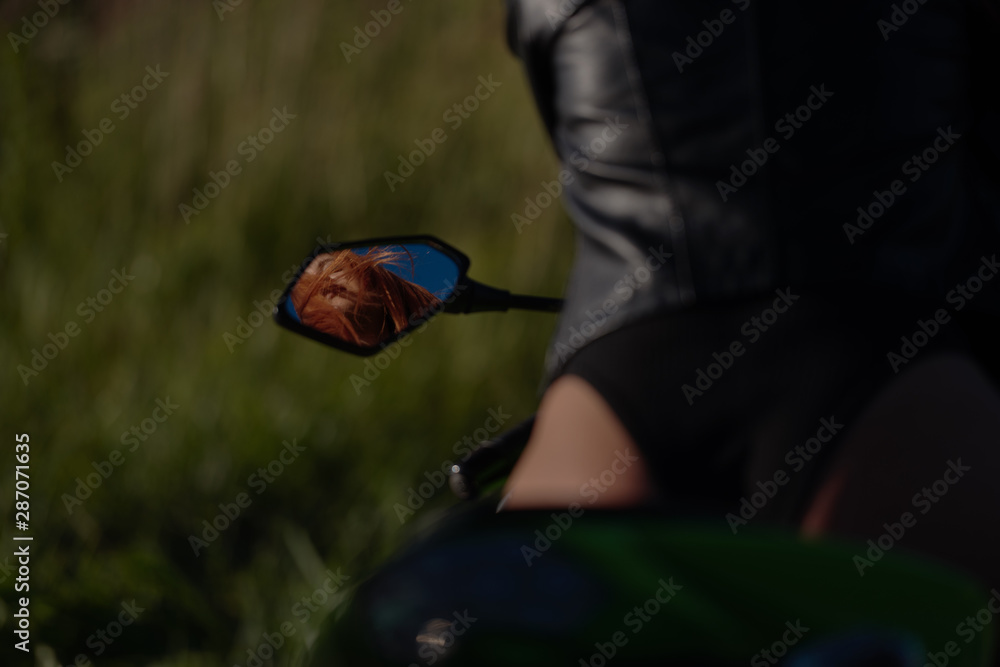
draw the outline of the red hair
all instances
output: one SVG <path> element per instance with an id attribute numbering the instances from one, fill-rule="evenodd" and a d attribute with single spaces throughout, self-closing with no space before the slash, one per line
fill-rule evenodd
<path id="1" fill-rule="evenodd" d="M 348 249 L 317 256 L 292 290 L 292 302 L 302 322 L 306 325 L 358 346 L 370 347 L 388 339 L 408 327 L 412 319 L 422 318 L 442 302 L 430 292 L 421 286 L 403 279 L 384 266 L 388 265 L 403 266 L 408 261 L 412 272 L 413 260 L 406 251 L 395 251 L 388 248 L 372 248 L 362 256 Z M 348 308 L 337 308 L 332 301 L 338 297 L 353 302 Z"/>

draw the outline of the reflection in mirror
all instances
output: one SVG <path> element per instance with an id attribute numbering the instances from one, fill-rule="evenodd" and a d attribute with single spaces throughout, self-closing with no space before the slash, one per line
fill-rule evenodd
<path id="1" fill-rule="evenodd" d="M 344 342 L 364 348 L 371 348 L 390 340 L 439 311 L 443 303 L 454 291 L 459 269 L 451 258 L 429 245 L 416 243 L 404 245 L 389 245 L 339 250 L 316 255 L 292 289 L 288 308 L 292 316 L 303 324 Z"/>

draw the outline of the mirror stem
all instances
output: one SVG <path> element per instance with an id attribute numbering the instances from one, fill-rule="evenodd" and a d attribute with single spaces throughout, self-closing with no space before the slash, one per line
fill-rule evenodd
<path id="1" fill-rule="evenodd" d="M 468 313 L 481 312 L 505 312 L 509 309 L 516 309 L 549 312 L 557 312 L 562 308 L 563 299 L 558 299 L 520 295 L 513 295 L 508 291 L 491 287 L 470 279 L 467 284 L 469 291 L 465 306 L 460 312 Z"/>
<path id="2" fill-rule="evenodd" d="M 511 295 L 508 308 L 515 309 L 548 312 L 558 312 L 562 309 L 563 303 L 563 299 L 520 295 Z"/>

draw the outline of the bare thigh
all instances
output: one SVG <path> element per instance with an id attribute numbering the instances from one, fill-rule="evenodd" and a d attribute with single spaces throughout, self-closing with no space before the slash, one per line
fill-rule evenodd
<path id="1" fill-rule="evenodd" d="M 956 353 L 943 353 L 914 363 L 881 391 L 862 414 L 838 449 L 827 476 L 803 520 L 802 531 L 808 535 L 831 534 L 868 540 L 888 532 L 884 524 L 900 523 L 905 512 L 912 514 L 911 525 L 892 548 L 920 552 L 966 570 L 991 587 L 1000 586 L 1000 393 L 970 357 Z"/>
<path id="2" fill-rule="evenodd" d="M 505 490 L 504 509 L 566 507 L 573 503 L 586 507 L 617 507 L 639 505 L 650 501 L 655 494 L 646 465 L 631 437 L 611 408 L 591 385 L 579 377 L 566 375 L 556 380 L 543 397 L 529 443 L 509 478 Z"/>

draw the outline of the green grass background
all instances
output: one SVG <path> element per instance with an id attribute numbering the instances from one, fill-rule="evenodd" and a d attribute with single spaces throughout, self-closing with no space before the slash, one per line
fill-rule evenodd
<path id="1" fill-rule="evenodd" d="M 0 235 L 0 360 L 0 564 L 14 552 L 14 433 L 31 436 L 31 656 L 13 651 L 14 574 L 0 574 L 0 664 L 69 665 L 81 652 L 99 665 L 245 665 L 247 650 L 288 620 L 299 630 L 268 664 L 298 665 L 322 618 L 319 612 L 302 625 L 291 611 L 296 602 L 322 585 L 326 568 L 360 578 L 436 511 L 426 507 L 403 528 L 392 507 L 448 456 L 454 443 L 483 425 L 492 407 L 523 418 L 535 409 L 543 352 L 556 320 L 549 314 L 440 316 L 359 396 L 349 381 L 365 362 L 278 329 L 269 320 L 231 353 L 222 338 L 282 283 L 282 275 L 310 251 L 317 237 L 348 240 L 388 234 L 433 233 L 466 251 L 477 280 L 525 293 L 558 295 L 571 261 L 571 228 L 558 204 L 518 235 L 510 220 L 557 170 L 518 63 L 506 49 L 502 1 L 403 0 L 404 10 L 348 64 L 339 45 L 387 3 L 245 0 L 221 18 L 211 2 L 71 1 L 15 54 L 6 36 L 40 8 L 35 2 L 0 2 Z M 269 121 L 274 106 L 298 116 L 202 213 L 185 224 L 177 208 L 237 154 L 237 145 Z M 247 478 L 293 438 L 308 448 L 197 558 L 187 539 L 247 487 Z M 449 138 L 395 193 L 389 191 L 382 173 L 439 126 Z M 51 165 L 107 116 L 117 128 L 59 183 Z M 473 92 L 479 75 L 491 75 L 503 85 L 456 131 L 441 121 L 444 111 Z M 39 375 L 24 383 L 17 369 L 72 319 L 82 330 Z M 70 515 L 61 498 L 117 448 L 126 461 Z M 146 611 L 98 658 L 85 642 L 133 599 Z M 170 75 L 125 120 L 119 120 L 109 106 L 157 64 Z M 132 453 L 119 442 L 122 433 L 151 415 L 157 398 L 169 398 L 181 407 Z M 78 303 L 96 295 L 122 266 L 137 277 L 89 324 L 77 312 Z M 443 488 L 434 508 L 452 503 Z"/>

